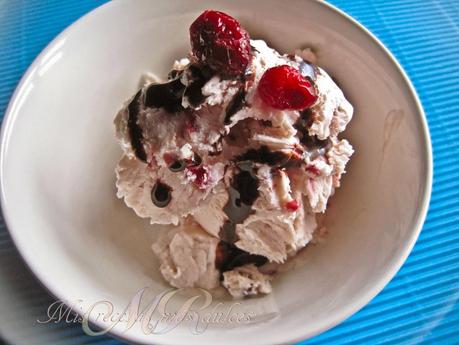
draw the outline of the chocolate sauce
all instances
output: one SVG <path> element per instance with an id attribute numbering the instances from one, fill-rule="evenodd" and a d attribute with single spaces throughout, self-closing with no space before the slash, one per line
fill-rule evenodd
<path id="1" fill-rule="evenodd" d="M 243 154 L 236 157 L 236 161 L 250 161 L 258 163 L 267 164 L 271 166 L 281 166 L 287 163 L 289 157 L 285 154 L 281 152 L 271 151 L 268 147 L 263 145 L 258 149 L 250 149 Z"/>
<path id="2" fill-rule="evenodd" d="M 217 248 L 216 259 L 216 266 L 222 273 L 247 264 L 253 264 L 256 266 L 261 266 L 267 263 L 268 259 L 264 256 L 252 254 L 240 249 L 234 245 L 221 241 L 220 241 Z"/>
<path id="3" fill-rule="evenodd" d="M 169 165 L 169 170 L 173 172 L 178 172 L 183 171 L 186 167 L 187 165 L 185 161 L 181 160 L 177 160 L 175 161 Z"/>
<path id="4" fill-rule="evenodd" d="M 223 225 L 220 230 L 219 233 L 219 238 L 223 241 L 227 243 L 234 243 L 237 241 L 236 228 L 236 223 L 230 220 L 227 220 Z"/>
<path id="5" fill-rule="evenodd" d="M 239 192 L 239 199 L 236 200 L 236 205 L 240 207 L 241 203 L 248 205 L 252 205 L 254 201 L 258 198 L 259 194 L 258 190 L 259 182 L 257 178 L 251 172 L 247 171 L 242 171 L 234 176 L 233 184 L 233 188 Z"/>
<path id="6" fill-rule="evenodd" d="M 198 154 L 194 154 L 192 158 L 190 159 L 176 159 L 171 163 L 170 163 L 168 167 L 170 171 L 175 172 L 179 172 L 184 170 L 187 168 L 192 169 L 190 168 L 195 168 L 201 165 L 202 163 L 202 159 Z"/>
<path id="7" fill-rule="evenodd" d="M 147 157 L 143 143 L 143 137 L 142 130 L 138 123 L 138 116 L 140 109 L 140 99 L 142 94 L 142 90 L 139 90 L 129 104 L 127 108 L 128 112 L 128 120 L 127 124 L 131 145 L 136 156 L 140 160 L 146 162 Z"/>
<path id="8" fill-rule="evenodd" d="M 308 109 L 302 110 L 300 113 L 300 119 L 306 124 L 312 124 L 313 119 L 314 115 L 313 111 L 309 108 Z"/>
<path id="9" fill-rule="evenodd" d="M 223 210 L 229 218 L 223 225 L 220 231 L 219 236 L 222 240 L 229 243 L 233 243 L 237 240 L 237 236 L 235 232 L 236 228 L 236 224 L 242 223 L 250 214 L 254 213 L 252 206 L 253 202 L 258 198 L 259 194 L 258 187 L 259 187 L 259 183 L 258 179 L 253 172 L 253 168 L 251 163 L 240 165 L 241 171 L 236 174 L 229 189 L 229 199 Z"/>
<path id="10" fill-rule="evenodd" d="M 168 80 L 172 80 L 177 78 L 181 76 L 183 72 L 183 70 L 174 70 L 174 69 L 170 71 L 168 75 Z"/>
<path id="11" fill-rule="evenodd" d="M 209 156 L 216 156 L 220 154 L 221 154 L 223 148 L 222 144 L 222 140 L 225 138 L 223 136 L 219 138 L 219 140 L 211 145 L 212 147 L 212 151 L 211 149 L 208 153 Z"/>
<path id="12" fill-rule="evenodd" d="M 155 84 L 149 85 L 146 91 L 145 102 L 145 106 L 151 108 L 164 108 L 167 112 L 171 113 L 175 113 L 183 110 L 182 103 L 182 98 L 185 91 L 185 86 L 181 83 L 180 78 L 176 78 L 165 83 Z"/>
<path id="13" fill-rule="evenodd" d="M 301 143 L 303 139 L 306 140 L 309 135 L 308 130 L 308 128 L 312 125 L 313 119 L 313 113 L 311 109 L 306 109 L 300 112 L 300 117 L 299 117 L 294 125 L 294 127 L 297 131 L 299 137 Z"/>
<path id="14" fill-rule="evenodd" d="M 213 73 L 209 68 L 205 66 L 195 65 L 190 65 L 186 71 L 189 84 L 186 88 L 184 94 L 188 99 L 191 106 L 195 108 L 202 104 L 206 98 L 202 92 L 202 87 L 213 77 Z"/>
<path id="15" fill-rule="evenodd" d="M 160 208 L 166 207 L 169 204 L 171 200 L 171 196 L 172 188 L 166 184 L 158 180 L 152 189 L 151 194 L 151 198 L 154 205 Z"/>
<path id="16" fill-rule="evenodd" d="M 300 117 L 294 125 L 294 127 L 297 131 L 301 144 L 307 148 L 306 154 L 307 152 L 312 160 L 313 159 L 320 155 L 324 155 L 326 150 L 330 147 L 331 141 L 328 139 L 323 140 L 319 139 L 315 136 L 310 136 L 308 130 L 312 123 L 313 119 L 313 113 L 310 108 L 300 112 Z"/>
<path id="17" fill-rule="evenodd" d="M 226 125 L 230 124 L 232 116 L 246 106 L 246 102 L 245 99 L 246 93 L 245 91 L 242 87 L 236 94 L 227 106 L 225 115 L 224 124 Z"/>
<path id="18" fill-rule="evenodd" d="M 223 210 L 228 217 L 228 219 L 223 225 L 220 231 L 219 235 L 220 239 L 224 241 L 229 243 L 233 243 L 237 241 L 236 230 L 236 224 L 242 223 L 250 214 L 255 213 L 252 209 L 251 204 L 247 204 L 241 201 L 241 193 L 232 185 L 229 189 L 229 197 L 228 201 Z M 247 196 L 244 197 L 247 199 Z"/>
<path id="19" fill-rule="evenodd" d="M 255 80 L 255 72 L 252 70 L 254 69 L 247 69 L 243 77 L 243 87 L 246 93 L 253 84 Z"/>
<path id="20" fill-rule="evenodd" d="M 331 143 L 329 139 L 321 140 L 314 136 L 307 135 L 302 138 L 301 143 L 306 146 L 309 150 L 320 149 L 324 149 L 329 147 Z"/>
<path id="21" fill-rule="evenodd" d="M 192 165 L 197 166 L 201 165 L 202 161 L 201 155 L 200 157 L 198 154 L 194 154 L 192 161 Z"/>

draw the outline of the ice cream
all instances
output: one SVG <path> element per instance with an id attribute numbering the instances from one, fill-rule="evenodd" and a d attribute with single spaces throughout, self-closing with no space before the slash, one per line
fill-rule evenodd
<path id="1" fill-rule="evenodd" d="M 220 273 L 215 264 L 218 243 L 219 239 L 209 235 L 197 224 L 191 220 L 183 221 L 181 226 L 168 232 L 167 234 L 154 243 L 152 248 L 155 253 L 160 259 L 161 263 L 160 270 L 165 279 L 174 287 L 199 286 L 203 288 L 211 289 L 218 286 Z"/>
<path id="2" fill-rule="evenodd" d="M 158 239 L 153 248 L 161 263 L 160 269 L 165 279 L 174 287 L 201 287 L 211 289 L 221 284 L 235 297 L 269 293 L 271 277 L 260 268 L 268 263 L 282 264 L 309 243 L 317 227 L 316 214 L 325 212 L 329 198 L 340 185 L 340 181 L 353 150 L 347 140 L 338 137 L 352 118 L 353 108 L 334 81 L 322 68 L 303 58 L 315 59 L 310 49 L 298 54 L 282 55 L 259 40 L 253 40 L 234 18 L 218 11 L 206 11 L 190 26 L 191 51 L 188 56 L 175 62 L 166 80 L 160 83 L 152 76 L 143 77 L 142 86 L 124 105 L 115 118 L 116 134 L 124 153 L 116 169 L 118 196 L 141 217 L 150 219 L 152 224 L 173 224 L 175 228 Z"/>

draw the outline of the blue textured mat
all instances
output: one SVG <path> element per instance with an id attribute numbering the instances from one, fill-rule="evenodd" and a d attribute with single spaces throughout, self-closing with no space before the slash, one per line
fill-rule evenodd
<path id="1" fill-rule="evenodd" d="M 392 282 L 365 308 L 337 327 L 302 344 L 459 344 L 459 86 L 459 0 L 333 0 L 331 2 L 361 22 L 383 41 L 402 64 L 416 87 L 427 114 L 434 150 L 434 179 L 432 199 L 426 223 L 410 257 Z M 104 2 L 100 0 L 45 1 L 37 0 L 0 0 L 0 115 L 3 116 L 8 101 L 20 77 L 35 57 L 52 38 L 82 15 Z M 37 324 L 35 320 L 44 315 L 51 299 L 36 282 L 20 260 L 3 225 L 0 226 L 0 276 L 9 277 L 9 281 L 0 283 L 0 292 L 13 294 L 22 301 L 15 312 L 2 313 L 0 304 L 0 330 L 2 337 L 16 344 L 122 344 L 116 340 L 104 337 L 94 338 L 83 335 L 80 325 L 54 324 L 45 326 Z"/>

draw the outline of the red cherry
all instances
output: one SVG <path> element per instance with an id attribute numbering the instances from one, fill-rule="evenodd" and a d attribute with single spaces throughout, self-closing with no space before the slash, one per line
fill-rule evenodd
<path id="1" fill-rule="evenodd" d="M 206 10 L 194 21 L 190 27 L 190 38 L 193 55 L 201 62 L 208 65 L 213 69 L 224 74 L 233 75 L 239 75 L 244 72 L 251 59 L 250 35 L 240 25 L 234 18 L 224 13 L 210 10 Z"/>
<path id="2" fill-rule="evenodd" d="M 297 210 L 299 207 L 300 206 L 298 201 L 296 200 L 292 200 L 286 203 L 286 207 L 289 211 L 293 212 Z"/>
<path id="3" fill-rule="evenodd" d="M 305 78 L 297 69 L 287 65 L 281 65 L 266 70 L 261 79 L 258 86 L 258 92 L 262 100 L 268 105 L 274 108 L 283 110 L 287 109 L 294 110 L 300 110 L 305 109 L 313 105 L 317 99 L 316 91 L 310 80 Z"/>

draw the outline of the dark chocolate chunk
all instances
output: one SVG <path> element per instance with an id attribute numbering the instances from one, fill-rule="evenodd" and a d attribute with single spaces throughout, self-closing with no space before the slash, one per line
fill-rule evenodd
<path id="1" fill-rule="evenodd" d="M 185 91 L 185 86 L 181 83 L 180 78 L 177 78 L 172 80 L 165 83 L 155 84 L 149 85 L 146 91 L 145 102 L 145 106 L 152 108 L 164 108 L 167 112 L 171 113 L 175 113 L 183 110 L 182 103 L 182 98 Z"/>
<path id="2" fill-rule="evenodd" d="M 169 204 L 171 200 L 171 196 L 172 188 L 166 184 L 158 180 L 152 189 L 151 194 L 151 198 L 154 205 L 161 208 L 165 207 Z"/>
<path id="3" fill-rule="evenodd" d="M 143 143 L 143 137 L 142 130 L 138 123 L 138 116 L 140 109 L 140 99 L 142 94 L 142 90 L 139 90 L 129 104 L 127 108 L 128 112 L 128 123 L 127 123 L 130 140 L 132 148 L 137 158 L 142 161 L 146 162 L 147 157 Z"/>

